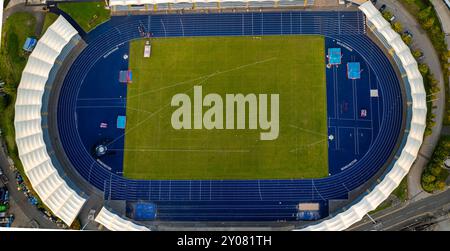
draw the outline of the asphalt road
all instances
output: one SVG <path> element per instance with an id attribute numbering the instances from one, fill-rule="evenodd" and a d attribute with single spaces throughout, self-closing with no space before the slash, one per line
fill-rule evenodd
<path id="1" fill-rule="evenodd" d="M 399 207 L 388 209 L 370 216 L 376 221 L 376 225 L 366 216 L 359 222 L 350 227 L 348 230 L 355 231 L 391 230 L 400 230 L 407 223 L 413 221 L 426 215 L 430 215 L 444 207 L 448 206 L 450 203 L 450 189 L 449 189 L 436 195 L 431 196 L 416 202 L 406 203 Z"/>

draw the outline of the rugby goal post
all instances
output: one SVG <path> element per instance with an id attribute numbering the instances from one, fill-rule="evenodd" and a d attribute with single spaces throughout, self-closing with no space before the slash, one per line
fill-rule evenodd
<path id="1" fill-rule="evenodd" d="M 151 45 L 149 41 L 146 41 L 146 43 L 144 49 L 144 58 L 149 58 L 151 54 Z"/>

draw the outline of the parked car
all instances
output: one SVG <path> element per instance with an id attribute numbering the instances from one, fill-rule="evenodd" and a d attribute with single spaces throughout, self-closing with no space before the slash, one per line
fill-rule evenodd
<path id="1" fill-rule="evenodd" d="M 6 193 L 8 192 L 6 188 L 0 187 L 0 202 L 2 202 L 6 201 L 7 197 L 8 197 L 10 196 Z"/>
<path id="2" fill-rule="evenodd" d="M 11 227 L 12 224 L 15 219 L 15 216 L 12 214 L 10 214 L 8 218 L 8 223 L 7 221 L 6 227 L 9 227 L 7 228 Z"/>
<path id="3" fill-rule="evenodd" d="M 383 12 L 386 8 L 387 7 L 384 3 L 379 9 L 380 12 Z"/>
<path id="4" fill-rule="evenodd" d="M 6 191 L 4 199 L 4 203 L 6 204 L 9 204 L 9 192 L 7 189 Z"/>
<path id="5" fill-rule="evenodd" d="M 8 182 L 8 179 L 1 169 L 0 167 L 0 185 L 2 182 L 5 186 Z"/>
<path id="6" fill-rule="evenodd" d="M 6 175 L 2 174 L 4 175 L 0 175 L 0 180 L 4 185 L 8 184 L 8 180 L 9 181 Z"/>
<path id="7" fill-rule="evenodd" d="M 403 33 L 406 35 L 412 38 L 413 36 L 413 34 L 407 30 Z"/>

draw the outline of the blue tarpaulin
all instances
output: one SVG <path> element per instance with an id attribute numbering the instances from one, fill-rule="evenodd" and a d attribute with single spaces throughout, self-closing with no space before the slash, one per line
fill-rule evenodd
<path id="1" fill-rule="evenodd" d="M 121 129 L 125 129 L 126 121 L 126 116 L 118 116 L 117 119 L 117 128 Z"/>
<path id="2" fill-rule="evenodd" d="M 341 48 L 329 48 L 328 50 L 328 54 L 329 64 L 334 65 L 342 64 L 341 63 Z"/>
<path id="3" fill-rule="evenodd" d="M 37 40 L 34 38 L 32 38 L 28 37 L 25 42 L 23 47 L 23 51 L 24 50 L 28 52 L 31 52 L 33 50 L 37 43 Z"/>
<path id="4" fill-rule="evenodd" d="M 153 220 L 156 218 L 157 214 L 157 207 L 155 203 L 149 202 L 133 202 L 127 204 L 127 216 L 135 220 L 140 221 L 146 221 Z"/>
<path id="5" fill-rule="evenodd" d="M 347 74 L 349 79 L 360 79 L 361 77 L 360 63 L 358 62 L 351 62 L 347 63 Z"/>

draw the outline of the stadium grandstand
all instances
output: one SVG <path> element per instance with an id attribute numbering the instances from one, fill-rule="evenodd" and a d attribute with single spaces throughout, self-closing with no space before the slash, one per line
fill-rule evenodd
<path id="1" fill-rule="evenodd" d="M 71 183 L 61 169 L 57 159 L 52 156 L 45 127 L 46 118 L 45 114 L 48 96 L 46 85 L 52 81 L 61 61 L 80 39 L 76 31 L 61 15 L 48 29 L 38 42 L 36 47 L 32 53 L 23 72 L 17 95 L 15 120 L 16 140 L 20 158 L 23 164 L 25 172 L 34 189 L 47 207 L 67 224 L 71 225 L 85 204 L 86 200 L 76 186 Z M 367 0 L 358 7 L 365 15 L 368 26 L 388 50 L 390 50 L 401 73 L 404 73 L 404 81 L 408 100 L 406 128 L 405 132 L 402 136 L 402 142 L 392 163 L 376 184 L 360 196 L 347 208 L 331 215 L 315 224 L 299 230 L 343 230 L 362 219 L 366 214 L 379 206 L 401 182 L 408 172 L 416 158 L 423 139 L 427 114 L 426 97 L 422 77 L 418 69 L 417 63 L 407 46 L 371 2 Z M 214 1 L 185 1 L 187 2 L 160 0 L 110 0 L 109 5 L 116 10 L 128 10 L 137 6 L 145 9 L 186 8 L 217 6 L 248 7 L 277 6 L 295 4 L 306 6 L 315 4 L 313 0 L 301 1 Z M 142 230 L 146 231 L 151 229 L 139 225 L 124 217 L 119 216 L 111 210 L 103 207 L 97 215 L 95 221 L 110 230 Z"/>
<path id="2" fill-rule="evenodd" d="M 103 207 L 96 217 L 95 221 L 100 224 L 107 228 L 108 230 L 115 231 L 149 231 L 149 229 L 143 226 L 138 225 L 130 221 L 131 220 L 124 219 L 113 213 L 104 207 Z"/>
<path id="3" fill-rule="evenodd" d="M 69 225 L 73 222 L 84 204 L 85 200 L 62 179 L 55 167 L 48 152 L 42 127 L 43 120 L 41 111 L 43 107 L 43 96 L 46 88 L 46 84 L 58 58 L 72 40 L 77 35 L 77 31 L 62 17 L 59 17 L 48 29 L 38 42 L 36 47 L 30 56 L 24 69 L 17 93 L 17 98 L 15 106 L 15 118 L 14 122 L 16 134 L 16 141 L 20 159 L 23 165 L 24 170 L 34 189 L 46 206 L 59 218 Z"/>
<path id="4" fill-rule="evenodd" d="M 232 8 L 263 8 L 286 7 L 309 7 L 314 5 L 314 0 L 210 0 L 183 0 L 179 1 L 167 0 L 110 0 L 109 3 L 113 11 L 131 11 L 135 10 L 144 11 L 173 10 L 180 10 L 211 9 L 215 9 L 219 8 L 223 9 Z"/>

